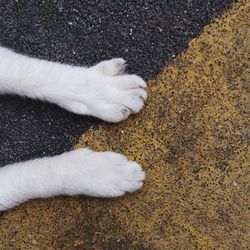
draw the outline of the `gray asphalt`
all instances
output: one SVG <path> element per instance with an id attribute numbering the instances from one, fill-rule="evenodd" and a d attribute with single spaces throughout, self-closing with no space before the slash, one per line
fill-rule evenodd
<path id="1" fill-rule="evenodd" d="M 195 0 L 138 0 L 122 1 L 100 0 L 93 1 L 67 0 L 42 1 L 32 0 L 28 1 L 18 0 L 1 0 L 0 5 L 0 44 L 31 56 L 77 65 L 90 65 L 105 59 L 116 57 L 124 57 L 130 65 L 128 71 L 139 74 L 147 80 L 156 76 L 165 64 L 171 62 L 178 54 L 186 49 L 189 41 L 200 33 L 203 27 L 211 21 L 231 4 L 232 0 L 215 0 L 211 1 Z M 96 119 L 71 114 L 54 105 L 12 96 L 0 96 L 0 166 L 10 163 L 46 155 L 54 155 L 70 149 L 80 136 L 84 132 L 92 125 L 101 122 Z"/>

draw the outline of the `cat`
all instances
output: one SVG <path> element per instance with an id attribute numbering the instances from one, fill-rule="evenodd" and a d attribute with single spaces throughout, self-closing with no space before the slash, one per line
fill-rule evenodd
<path id="1" fill-rule="evenodd" d="M 126 119 L 132 114 L 137 113 L 141 110 L 148 95 L 146 90 L 147 86 L 146 82 L 139 76 L 130 74 L 124 74 L 126 63 L 124 59 L 118 58 L 103 61 L 91 67 L 80 67 L 28 57 L 17 53 L 4 47 L 0 47 L 0 94 L 14 94 L 50 102 L 55 104 L 71 112 L 82 115 L 90 115 L 108 122 L 120 122 Z M 141 166 L 134 161 L 130 161 L 123 155 L 112 152 L 96 152 L 86 148 L 82 148 L 51 157 L 47 157 L 11 164 L 0 168 L 0 211 L 8 210 L 28 200 L 36 198 L 44 198 L 59 195 L 84 195 L 96 197 L 118 197 L 123 195 L 127 192 L 133 192 L 142 187 L 145 176 Z"/>

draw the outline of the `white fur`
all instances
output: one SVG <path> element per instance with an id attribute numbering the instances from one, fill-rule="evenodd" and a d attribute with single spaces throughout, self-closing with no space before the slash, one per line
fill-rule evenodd
<path id="1" fill-rule="evenodd" d="M 136 163 L 132 161 L 128 161 L 123 155 L 111 152 L 95 152 L 88 149 L 78 149 L 58 156 L 50 157 L 46 157 L 39 159 L 32 160 L 22 163 L 16 163 L 0 169 L 0 181 L 1 185 L 0 194 L 0 212 L 13 207 L 32 198 L 44 198 L 57 195 L 75 195 L 79 194 L 97 197 L 116 197 L 124 195 L 127 192 L 133 192 L 140 188 L 144 179 L 145 175 L 140 166 Z"/>
<path id="2" fill-rule="evenodd" d="M 79 67 L 41 60 L 17 54 L 7 49 L 0 47 L 0 93 L 5 93 L 16 94 L 48 101 L 56 104 L 72 112 L 83 115 L 91 115 L 109 122 L 118 122 L 127 118 L 130 114 L 139 112 L 142 108 L 147 95 L 145 90 L 146 84 L 138 75 L 124 75 L 120 74 L 124 69 L 124 60 L 120 58 L 101 62 L 95 66 L 89 68 Z"/>
<path id="3" fill-rule="evenodd" d="M 118 122 L 126 119 L 129 115 L 140 111 L 147 97 L 146 84 L 138 75 L 126 75 L 122 74 L 125 68 L 125 61 L 121 58 L 104 61 L 90 68 L 78 67 L 32 58 L 15 53 L 5 48 L 0 47 L 0 94 L 15 94 L 48 101 L 56 104 L 74 113 L 91 115 L 110 122 Z M 78 149 L 58 156 L 42 158 L 6 166 L 0 169 L 0 211 L 6 210 L 32 198 L 43 198 L 62 194 L 67 195 L 75 195 L 80 194 L 99 197 L 115 197 L 120 196 L 127 192 L 133 192 L 140 188 L 144 179 L 144 173 L 138 164 L 119 154 L 110 152 L 95 152 L 88 149 Z"/>

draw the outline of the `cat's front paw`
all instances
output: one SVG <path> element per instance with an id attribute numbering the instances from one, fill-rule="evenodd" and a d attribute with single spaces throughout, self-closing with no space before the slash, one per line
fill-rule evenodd
<path id="1" fill-rule="evenodd" d="M 95 101 L 88 105 L 92 115 L 106 121 L 111 122 L 118 122 L 122 121 L 126 119 L 132 114 L 140 112 L 144 105 L 144 103 L 147 98 L 146 85 L 145 81 L 140 77 L 136 75 L 121 75 L 110 77 L 100 75 L 97 79 L 95 78 L 92 85 L 98 89 Z M 101 83 L 101 87 L 99 83 Z"/>
<path id="2" fill-rule="evenodd" d="M 112 76 L 118 75 L 123 73 L 125 70 L 127 65 L 125 60 L 122 58 L 113 58 L 115 59 L 107 60 L 103 61 L 99 63 L 95 66 L 93 67 L 97 70 L 107 75 Z"/>
<path id="3" fill-rule="evenodd" d="M 96 152 L 86 149 L 79 149 L 69 153 L 71 156 L 72 167 L 67 169 L 70 182 L 68 185 L 67 182 L 64 186 L 70 185 L 70 194 L 83 194 L 96 197 L 118 197 L 123 195 L 127 192 L 133 192 L 141 188 L 143 184 L 143 180 L 145 179 L 145 174 L 140 165 L 133 161 L 129 161 L 126 157 L 120 154 L 111 152 Z M 72 188 L 71 186 L 72 181 Z"/>
<path id="4" fill-rule="evenodd" d="M 143 107 L 148 95 L 146 91 L 147 84 L 142 78 L 136 75 L 126 74 L 122 74 L 126 67 L 125 60 L 120 58 L 113 59 L 101 62 L 95 66 L 91 67 L 89 70 L 89 78 L 90 86 L 92 86 L 92 96 L 96 97 L 90 101 L 88 107 L 91 113 L 90 114 L 103 120 L 110 122 L 118 122 L 122 121 L 126 119 L 132 114 L 138 113 Z"/>
<path id="5" fill-rule="evenodd" d="M 111 59 L 113 60 L 104 61 L 87 69 L 68 70 L 62 83 L 56 84 L 56 91 L 53 91 L 52 96 L 53 94 L 57 97 L 49 100 L 72 112 L 83 115 L 90 115 L 109 122 L 119 122 L 125 120 L 132 114 L 138 113 L 143 107 L 148 95 L 146 91 L 147 84 L 141 77 L 131 74 L 122 74 L 125 68 L 125 61 L 121 58 Z M 51 95 L 51 90 L 48 94 Z"/>

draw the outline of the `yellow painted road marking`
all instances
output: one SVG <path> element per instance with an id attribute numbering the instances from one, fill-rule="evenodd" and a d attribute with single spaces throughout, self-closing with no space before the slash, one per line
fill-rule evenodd
<path id="1" fill-rule="evenodd" d="M 134 197 L 129 196 L 121 200 L 122 205 L 113 204 L 114 213 L 119 222 L 125 225 L 126 231 L 117 233 L 121 238 L 124 233 L 127 238 L 134 238 L 136 243 L 144 242 L 144 246 L 152 246 L 156 249 L 163 249 L 175 247 L 185 249 L 196 246 L 207 248 L 229 248 L 233 246 L 243 247 L 246 243 L 247 215 L 243 208 L 247 203 L 246 185 L 247 181 L 246 168 L 249 163 L 246 144 L 247 128 L 247 119 L 246 115 L 249 110 L 249 67 L 248 57 L 250 36 L 248 32 L 249 8 L 249 1 L 240 1 L 228 13 L 205 28 L 203 33 L 199 38 L 192 40 L 187 51 L 179 56 L 176 61 L 164 69 L 157 78 L 149 83 L 149 91 L 150 97 L 145 108 L 142 113 L 119 125 L 106 125 L 91 130 L 83 135 L 76 147 L 90 147 L 96 150 L 112 150 L 123 153 L 131 159 L 136 160 L 144 166 L 147 174 L 147 178 L 143 191 Z M 121 210 L 120 206 L 128 208 L 135 217 L 132 221 Z"/>

